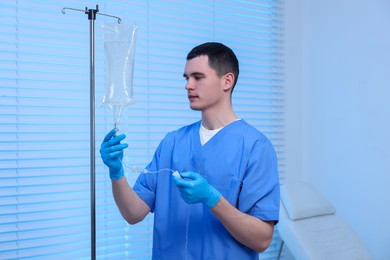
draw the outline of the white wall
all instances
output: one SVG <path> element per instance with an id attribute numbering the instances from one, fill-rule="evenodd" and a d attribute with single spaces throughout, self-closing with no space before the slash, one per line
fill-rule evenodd
<path id="1" fill-rule="evenodd" d="M 287 55 L 286 59 L 287 115 L 287 173 L 293 178 L 302 178 L 314 184 L 335 206 L 339 215 L 345 218 L 367 245 L 377 259 L 390 259 L 390 180 L 390 0 L 350 0 L 338 1 L 302 0 L 300 1 L 287 1 Z"/>
<path id="2" fill-rule="evenodd" d="M 285 124 L 287 133 L 285 138 L 286 148 L 286 174 L 289 181 L 295 179 L 301 179 L 303 171 L 302 166 L 303 161 L 302 156 L 303 130 L 302 119 L 303 115 L 302 110 L 302 87 L 303 83 L 302 70 L 303 55 L 302 40 L 302 20 L 303 16 L 302 11 L 302 0 L 285 1 L 286 8 L 285 15 L 285 25 L 286 37 L 285 41 L 286 45 L 285 70 L 285 81 L 286 105 L 285 114 L 286 122 Z"/>

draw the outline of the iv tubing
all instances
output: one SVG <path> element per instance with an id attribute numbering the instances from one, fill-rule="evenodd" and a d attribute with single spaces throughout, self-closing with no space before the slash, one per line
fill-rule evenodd
<path id="1" fill-rule="evenodd" d="M 118 157 L 120 161 L 122 164 L 123 165 L 128 168 L 131 169 L 132 172 L 138 172 L 147 174 L 150 173 L 155 174 L 153 173 L 158 173 L 164 171 L 169 171 L 173 173 L 175 172 L 175 171 L 169 168 L 165 168 L 155 171 L 150 171 L 146 169 L 142 169 L 138 167 L 134 166 L 130 166 L 125 163 Z"/>

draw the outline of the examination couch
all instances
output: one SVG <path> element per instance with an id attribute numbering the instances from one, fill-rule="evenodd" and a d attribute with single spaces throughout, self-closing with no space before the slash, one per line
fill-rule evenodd
<path id="1" fill-rule="evenodd" d="M 285 248 L 294 257 L 287 257 L 299 260 L 365 260 L 374 259 L 366 246 L 348 224 L 348 223 L 339 216 L 332 204 L 311 185 L 305 182 L 292 182 L 281 185 L 281 195 L 280 218 L 277 229 L 281 239 L 281 244 L 278 258 L 288 259 L 282 255 Z"/>

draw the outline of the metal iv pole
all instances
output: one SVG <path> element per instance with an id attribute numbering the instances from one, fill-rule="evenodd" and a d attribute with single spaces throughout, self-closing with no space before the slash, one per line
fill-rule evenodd
<path id="1" fill-rule="evenodd" d="M 94 260 L 96 259 L 96 210 L 95 173 L 95 52 L 94 48 L 95 34 L 94 30 L 95 28 L 94 23 L 97 14 L 114 18 L 118 20 L 118 23 L 121 23 L 121 18 L 107 14 L 99 13 L 98 5 L 96 5 L 96 9 L 88 9 L 86 6 L 85 10 L 65 7 L 61 10 L 64 15 L 68 9 L 69 10 L 83 12 L 88 15 L 88 19 L 90 20 L 90 189 L 91 223 L 91 259 Z"/>

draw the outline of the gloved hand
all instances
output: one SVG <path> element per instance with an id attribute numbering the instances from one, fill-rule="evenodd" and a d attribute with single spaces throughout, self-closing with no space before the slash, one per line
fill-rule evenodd
<path id="1" fill-rule="evenodd" d="M 221 193 L 211 185 L 207 181 L 204 177 L 197 173 L 193 172 L 184 172 L 179 174 L 185 179 L 176 178 L 178 177 L 173 176 L 173 179 L 181 194 L 181 196 L 187 203 L 191 204 L 201 202 L 205 203 L 209 208 L 213 208 L 217 204 L 221 197 Z"/>
<path id="2" fill-rule="evenodd" d="M 109 168 L 109 172 L 111 180 L 118 180 L 124 176 L 124 171 L 122 163 L 123 155 L 123 149 L 127 148 L 129 144 L 123 144 L 119 143 L 127 136 L 123 134 L 116 136 L 115 135 L 117 131 L 115 128 L 106 135 L 101 145 L 100 150 L 101 157 L 105 165 Z"/>

